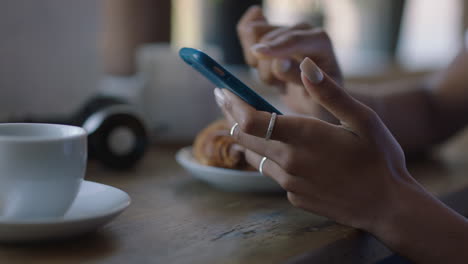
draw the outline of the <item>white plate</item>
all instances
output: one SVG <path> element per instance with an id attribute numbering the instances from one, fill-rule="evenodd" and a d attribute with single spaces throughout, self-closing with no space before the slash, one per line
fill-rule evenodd
<path id="1" fill-rule="evenodd" d="M 176 153 L 176 159 L 178 163 L 194 176 L 194 177 L 207 183 L 213 186 L 224 190 L 238 192 L 279 192 L 283 190 L 278 184 L 268 177 L 262 175 L 256 171 L 244 171 L 221 168 L 203 165 L 197 162 L 192 155 L 192 147 L 185 147 Z"/>
<path id="2" fill-rule="evenodd" d="M 66 238 L 93 231 L 107 223 L 113 219 L 129 206 L 130 202 L 130 198 L 128 194 L 116 188 L 102 184 L 86 181 L 81 184 L 80 190 L 74 202 L 64 217 L 56 219 L 38 220 L 10 220 L 0 219 L 0 241 L 5 242 L 25 242 L 58 239 Z"/>

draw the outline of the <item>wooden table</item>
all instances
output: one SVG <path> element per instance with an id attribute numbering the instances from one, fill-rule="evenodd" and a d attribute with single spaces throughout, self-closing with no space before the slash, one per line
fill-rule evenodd
<path id="1" fill-rule="evenodd" d="M 222 264 L 241 263 L 275 263 L 296 262 L 291 259 L 302 254 L 315 263 L 371 263 L 391 253 L 384 246 L 367 234 L 345 226 L 338 225 L 324 218 L 294 208 L 287 201 L 284 194 L 270 195 L 227 193 L 215 189 L 190 177 L 175 161 L 173 157 L 178 147 L 160 146 L 153 149 L 135 170 L 124 172 L 111 171 L 93 163 L 89 166 L 87 180 L 99 182 L 117 187 L 129 193 L 132 198 L 132 205 L 118 218 L 97 232 L 73 240 L 25 245 L 0 245 L 0 263 L 147 263 L 218 263 Z M 425 162 L 411 166 L 412 173 L 432 191 L 440 195 L 449 195 L 447 200 L 464 213 L 468 212 L 459 202 L 468 197 L 468 179 L 468 164 L 458 164 L 447 166 L 431 162 Z"/>

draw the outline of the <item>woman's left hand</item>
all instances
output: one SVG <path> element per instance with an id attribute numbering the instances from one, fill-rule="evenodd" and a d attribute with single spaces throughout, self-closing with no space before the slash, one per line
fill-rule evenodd
<path id="1" fill-rule="evenodd" d="M 378 228 L 385 217 L 387 210 L 391 210 L 392 202 L 397 188 L 403 184 L 416 188 L 420 188 L 407 171 L 403 152 L 399 145 L 374 111 L 353 98 L 340 87 L 311 60 L 307 58 L 301 64 L 301 75 L 305 90 L 315 102 L 321 105 L 341 121 L 341 125 L 335 125 L 310 117 L 278 115 L 270 140 L 264 139 L 271 115 L 270 113 L 258 111 L 225 89 L 215 89 L 215 98 L 231 125 L 238 123 L 233 135 L 246 149 L 246 158 L 251 165 L 258 168 L 263 156 L 268 157 L 263 167 L 263 172 L 274 179 L 286 190 L 289 201 L 295 206 L 330 218 L 340 223 L 367 230 Z"/>

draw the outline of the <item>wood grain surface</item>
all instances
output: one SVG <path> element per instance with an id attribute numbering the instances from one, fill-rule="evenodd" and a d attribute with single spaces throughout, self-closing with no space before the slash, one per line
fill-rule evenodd
<path id="1" fill-rule="evenodd" d="M 320 261 L 314 263 L 342 263 L 347 260 L 351 263 L 372 263 L 388 254 L 388 250 L 371 236 L 351 228 L 336 224 L 322 217 L 291 207 L 283 193 L 273 195 L 228 193 L 214 189 L 207 185 L 194 179 L 177 164 L 174 158 L 177 146 L 157 146 L 150 151 L 140 165 L 133 170 L 124 172 L 111 171 L 91 162 L 88 171 L 86 179 L 114 186 L 127 192 L 132 197 L 132 204 L 123 214 L 103 228 L 94 233 L 70 240 L 44 243 L 13 245 L 0 245 L 0 263 L 45 263 L 49 264 L 60 263 L 216 263 L 224 264 L 239 263 L 294 263 L 294 257 L 304 255 Z M 449 166 L 432 161 L 426 161 L 411 166 L 411 172 L 428 188 L 439 195 L 445 195 L 463 189 L 468 186 L 467 164 L 460 164 Z"/>

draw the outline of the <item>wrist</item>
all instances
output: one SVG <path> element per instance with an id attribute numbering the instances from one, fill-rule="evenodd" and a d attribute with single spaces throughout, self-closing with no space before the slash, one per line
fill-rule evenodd
<path id="1" fill-rule="evenodd" d="M 421 200 L 427 200 L 427 196 L 431 196 L 411 177 L 410 173 L 406 171 L 401 173 L 401 175 L 393 176 L 391 181 L 387 185 L 387 189 L 386 196 L 383 200 L 382 204 L 378 211 L 379 213 L 374 223 L 366 230 L 383 240 L 397 240 L 401 233 L 399 229 L 401 221 L 412 217 L 412 213 L 418 208 L 421 208 Z"/>
<path id="2" fill-rule="evenodd" d="M 423 188 L 416 182 L 405 168 L 404 170 L 394 170 L 390 172 L 391 175 L 382 179 L 384 186 L 384 190 L 379 192 L 379 195 L 375 197 L 372 208 L 366 210 L 374 213 L 367 216 L 365 221 L 362 221 L 360 228 L 380 238 L 380 237 L 385 235 L 389 232 L 391 232 L 398 220 L 399 215 L 406 214 L 404 205 L 406 204 L 408 200 L 413 200 L 412 196 L 417 195 L 419 189 Z"/>
<path id="3" fill-rule="evenodd" d="M 426 263 L 439 263 L 448 256 L 458 256 L 464 249 L 464 245 L 468 244 L 468 221 L 462 216 L 455 212 L 429 193 L 421 186 L 408 173 L 398 180 L 391 190 L 385 209 L 380 211 L 379 220 L 367 230 L 379 239 L 391 249 L 417 262 Z"/>

